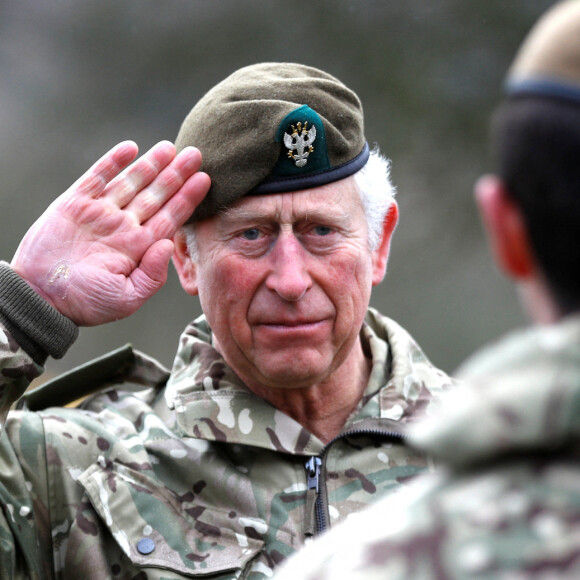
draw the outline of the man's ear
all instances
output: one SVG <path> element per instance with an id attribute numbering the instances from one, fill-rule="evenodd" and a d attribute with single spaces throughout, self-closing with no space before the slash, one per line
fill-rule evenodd
<path id="1" fill-rule="evenodd" d="M 373 273 L 372 284 L 375 286 L 381 283 L 385 276 L 390 249 L 390 243 L 398 221 L 398 204 L 393 200 L 384 220 L 382 237 L 379 245 L 377 249 L 373 251 L 372 255 Z"/>
<path id="2" fill-rule="evenodd" d="M 536 275 L 537 269 L 525 222 L 520 210 L 510 197 L 505 185 L 499 177 L 492 175 L 486 175 L 479 179 L 475 186 L 475 196 L 488 238 L 489 243 L 497 265 L 510 277 L 520 282 L 528 280 Z"/>
<path id="3" fill-rule="evenodd" d="M 174 235 L 174 247 L 173 262 L 183 288 L 189 295 L 198 295 L 197 276 L 197 265 L 191 258 L 188 247 L 186 235 L 182 228 Z"/>

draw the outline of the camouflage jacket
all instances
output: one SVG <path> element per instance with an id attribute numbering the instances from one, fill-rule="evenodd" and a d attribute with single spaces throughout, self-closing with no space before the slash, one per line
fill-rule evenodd
<path id="1" fill-rule="evenodd" d="M 0 442 L 0 578 L 95 578 L 103 579 L 234 578 L 270 578 L 274 566 L 300 547 L 308 537 L 387 493 L 426 467 L 426 457 L 407 448 L 401 426 L 426 410 L 433 395 L 449 387 L 450 378 L 432 366 L 409 335 L 394 322 L 370 310 L 362 332 L 363 343 L 373 360 L 372 374 L 360 405 L 336 439 L 327 446 L 291 419 L 248 391 L 211 346 L 211 332 L 203 318 L 186 328 L 171 373 L 129 347 L 80 368 L 28 395 L 8 415 Z M 3 418 L 33 376 L 42 372 L 5 332 L 0 331 Z M 75 408 L 55 407 L 41 410 L 48 401 L 58 404 L 94 388 L 98 391 Z"/>
<path id="2" fill-rule="evenodd" d="M 417 479 L 410 486 L 349 519 L 293 558 L 275 576 L 275 580 L 384 579 L 540 579 L 580 579 L 580 317 L 573 317 L 555 326 L 531 329 L 513 335 L 477 355 L 457 374 L 471 383 L 449 394 L 437 416 L 414 428 L 410 438 L 418 447 L 439 461 L 437 472 Z"/>

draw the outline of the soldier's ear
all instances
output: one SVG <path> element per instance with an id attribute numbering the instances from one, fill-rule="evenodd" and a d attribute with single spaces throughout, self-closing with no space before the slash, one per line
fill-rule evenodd
<path id="1" fill-rule="evenodd" d="M 530 244 L 526 225 L 522 214 L 519 208 L 511 199 L 505 185 L 498 176 L 486 175 L 479 179 L 475 186 L 475 196 L 487 235 L 490 247 L 496 263 L 508 276 L 518 281 L 524 281 L 534 277 L 537 272 L 536 261 Z"/>
<path id="2" fill-rule="evenodd" d="M 393 201 L 386 215 L 383 225 L 383 231 L 381 241 L 377 249 L 372 252 L 373 275 L 372 282 L 373 286 L 380 284 L 385 277 L 388 259 L 390 251 L 390 243 L 398 221 L 398 205 Z"/>
<path id="3" fill-rule="evenodd" d="M 183 288 L 190 295 L 198 295 L 197 276 L 197 266 L 194 260 L 191 258 L 186 234 L 182 228 L 174 235 L 174 247 L 173 262 Z"/>

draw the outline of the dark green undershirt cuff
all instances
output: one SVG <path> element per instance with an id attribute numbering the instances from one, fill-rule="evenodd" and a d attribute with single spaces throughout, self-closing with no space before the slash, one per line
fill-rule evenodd
<path id="1" fill-rule="evenodd" d="M 0 262 L 0 322 L 18 343 L 33 359 L 38 364 L 44 364 L 49 355 L 55 358 L 62 358 L 77 337 L 79 331 L 77 325 L 73 321 L 61 314 L 45 300 L 22 278 L 5 262 Z"/>

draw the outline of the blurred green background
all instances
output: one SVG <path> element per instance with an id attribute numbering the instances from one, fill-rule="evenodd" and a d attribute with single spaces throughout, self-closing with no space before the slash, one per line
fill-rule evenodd
<path id="1" fill-rule="evenodd" d="M 472 186 L 479 175 L 494 168 L 488 149 L 488 117 L 500 98 L 502 79 L 523 36 L 538 16 L 555 2 L 544 0 L 300 0 L 289 2 L 278 0 L 0 0 L 0 158 L 2 181 L 0 239 L 3 259 L 10 260 L 22 235 L 48 204 L 117 141 L 134 139 L 144 151 L 161 139 L 173 139 L 185 114 L 208 89 L 239 67 L 259 61 L 294 61 L 317 66 L 336 76 L 357 92 L 364 103 L 367 138 L 391 159 L 402 217 L 393 242 L 387 278 L 375 292 L 372 304 L 410 330 L 436 364 L 449 372 L 477 346 L 526 321 L 513 290 L 492 264 L 472 198 Z M 55 374 L 127 342 L 171 365 L 181 329 L 200 312 L 197 300 L 183 293 L 172 268 L 166 287 L 132 318 L 99 328 L 84 329 L 64 361 L 49 361 L 48 374 Z"/>

